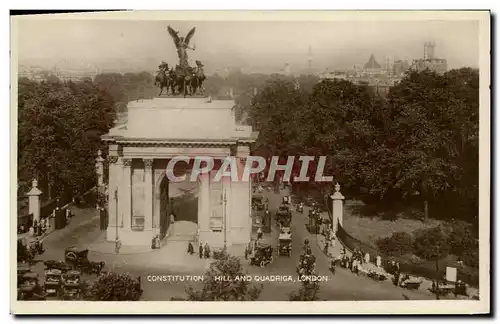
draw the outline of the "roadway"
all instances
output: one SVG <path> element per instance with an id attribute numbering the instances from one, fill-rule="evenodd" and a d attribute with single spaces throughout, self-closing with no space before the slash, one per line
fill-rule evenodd
<path id="1" fill-rule="evenodd" d="M 319 299 L 325 300 L 404 300 L 403 294 L 412 299 L 434 299 L 432 294 L 419 291 L 410 291 L 396 287 L 388 280 L 384 282 L 378 282 L 366 277 L 355 275 L 350 270 L 337 267 L 335 276 L 329 271 L 330 260 L 325 256 L 316 243 L 316 237 L 308 232 L 306 228 L 308 221 L 306 210 L 301 214 L 292 209 L 292 257 L 282 256 L 275 258 L 274 262 L 264 268 L 254 267 L 249 270 L 252 275 L 290 275 L 296 278 L 296 270 L 303 247 L 304 240 L 308 238 L 313 253 L 316 257 L 316 267 L 318 275 L 328 276 L 328 281 L 320 284 Z M 264 289 L 259 299 L 276 301 L 285 299 L 288 294 L 300 288 L 300 282 L 276 282 L 264 284 Z M 274 217 L 275 212 L 282 200 L 283 194 L 277 194 L 273 192 L 267 192 L 263 194 L 269 198 L 270 209 Z"/>

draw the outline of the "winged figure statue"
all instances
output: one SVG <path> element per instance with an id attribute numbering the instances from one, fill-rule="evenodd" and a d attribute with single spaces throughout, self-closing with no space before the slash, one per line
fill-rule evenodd
<path id="1" fill-rule="evenodd" d="M 179 64 L 182 69 L 186 69 L 189 66 L 188 61 L 187 49 L 195 50 L 195 47 L 189 47 L 189 43 L 195 32 L 195 27 L 192 28 L 185 37 L 179 37 L 179 32 L 168 26 L 167 29 L 174 41 L 175 46 L 176 46 L 179 58 Z"/>

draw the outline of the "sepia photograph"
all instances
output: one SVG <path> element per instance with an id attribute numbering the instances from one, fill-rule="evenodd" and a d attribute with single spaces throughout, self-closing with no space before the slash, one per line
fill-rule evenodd
<path id="1" fill-rule="evenodd" d="M 11 220 L 11 313 L 19 314 L 487 314 L 490 310 L 490 11 L 132 11 L 25 15 L 11 16 Z"/>

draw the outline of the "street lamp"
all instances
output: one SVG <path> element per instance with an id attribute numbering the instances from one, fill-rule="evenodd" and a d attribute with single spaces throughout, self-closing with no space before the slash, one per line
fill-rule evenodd
<path id="1" fill-rule="evenodd" d="M 224 250 L 226 250 L 227 246 L 227 241 L 226 224 L 227 226 L 226 220 L 227 216 L 226 215 L 226 201 L 227 203 L 226 194 L 226 189 L 224 189 L 223 198 L 223 220 L 224 224 L 223 228 L 224 232 Z"/>
<path id="2" fill-rule="evenodd" d="M 121 243 L 119 239 L 118 222 L 118 190 L 116 187 L 114 192 L 115 206 L 115 211 L 116 225 L 115 230 L 116 228 L 115 237 L 115 251 L 118 255 L 121 245 Z"/>

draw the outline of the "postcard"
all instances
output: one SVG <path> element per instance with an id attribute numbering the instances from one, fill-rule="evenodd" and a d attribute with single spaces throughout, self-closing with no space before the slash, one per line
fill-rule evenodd
<path id="1" fill-rule="evenodd" d="M 490 312 L 490 17 L 489 11 L 129 11 L 11 16 L 11 114 L 12 118 L 11 189 L 11 242 L 11 313 L 19 314 L 484 314 Z"/>

